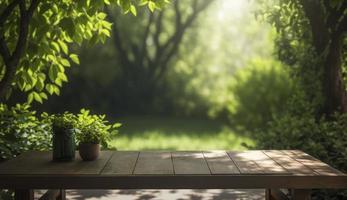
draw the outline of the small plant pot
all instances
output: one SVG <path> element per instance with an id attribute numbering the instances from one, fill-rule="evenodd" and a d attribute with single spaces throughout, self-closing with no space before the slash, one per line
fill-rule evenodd
<path id="1" fill-rule="evenodd" d="M 98 144 L 94 144 L 83 143 L 79 144 L 79 153 L 82 160 L 87 161 L 91 161 L 95 160 L 99 157 L 100 151 L 100 145 Z"/>
<path id="2" fill-rule="evenodd" d="M 74 129 L 62 129 L 60 130 L 54 129 L 53 140 L 53 160 L 56 161 L 70 161 L 74 160 L 75 156 L 75 140 Z"/>

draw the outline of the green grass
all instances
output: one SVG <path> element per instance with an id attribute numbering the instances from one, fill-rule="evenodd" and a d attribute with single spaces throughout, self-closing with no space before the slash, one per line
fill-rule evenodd
<path id="1" fill-rule="evenodd" d="M 214 150 L 221 149 L 240 150 L 246 148 L 241 144 L 244 143 L 251 145 L 255 143 L 249 138 L 245 136 L 237 134 L 231 129 L 219 122 L 206 120 L 171 118 L 147 117 L 129 117 L 118 120 L 123 124 L 118 135 L 110 142 L 110 148 L 115 147 L 119 150 Z"/>

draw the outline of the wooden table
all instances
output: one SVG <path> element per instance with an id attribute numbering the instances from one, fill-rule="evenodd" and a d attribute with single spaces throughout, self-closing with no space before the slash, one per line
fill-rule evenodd
<path id="1" fill-rule="evenodd" d="M 270 151 L 222 151 L 184 152 L 178 151 L 170 152 L 156 151 L 152 152 L 144 151 L 103 151 L 97 161 L 83 162 L 76 153 L 76 160 L 71 162 L 51 162 L 51 152 L 27 152 L 13 159 L 0 164 L 0 188 L 8 188 L 15 189 L 17 199 L 31 199 L 33 195 L 33 189 L 255 189 L 262 188 L 266 189 L 266 199 L 286 198 L 279 189 L 283 188 L 290 189 L 291 199 L 310 199 L 310 190 L 314 188 L 324 189 L 347 188 L 347 175 L 337 170 L 301 151 L 295 150 L 272 150 Z"/>

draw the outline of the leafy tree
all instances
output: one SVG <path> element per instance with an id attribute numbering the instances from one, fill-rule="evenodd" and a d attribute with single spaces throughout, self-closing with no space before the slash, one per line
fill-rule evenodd
<path id="1" fill-rule="evenodd" d="M 111 24 L 106 19 L 106 15 L 102 10 L 105 4 L 116 4 L 122 8 L 124 12 L 130 12 L 136 15 L 136 8 L 132 0 L 92 0 L 70 1 L 28 0 L 3 0 L 0 5 L 0 97 L 3 102 L 5 97 L 9 97 L 13 89 L 18 89 L 28 94 L 28 102 L 34 100 L 41 102 L 47 98 L 47 93 L 51 95 L 55 94 L 59 95 L 62 83 L 68 81 L 64 70 L 71 66 L 71 61 L 79 65 L 78 55 L 70 52 L 71 43 L 81 45 L 83 41 L 89 41 L 90 44 L 94 44 L 100 41 L 103 42 L 110 36 Z M 151 11 L 164 5 L 169 0 L 137 0 L 138 5 L 147 5 Z"/>
<path id="2" fill-rule="evenodd" d="M 182 45 L 182 41 L 188 30 L 194 28 L 194 23 L 198 18 L 201 13 L 209 7 L 213 1 L 203 1 L 199 0 L 183 1 L 175 0 L 171 6 L 154 13 L 143 10 L 137 14 L 141 17 L 135 18 L 130 18 L 126 16 L 121 17 L 119 11 L 113 12 L 110 7 L 108 10 L 108 17 L 114 24 L 112 34 L 113 44 L 119 62 L 114 64 L 119 66 L 122 75 L 118 85 L 122 88 L 116 92 L 125 92 L 121 95 L 135 110 L 148 110 L 148 106 L 153 105 L 154 98 L 164 86 L 163 82 L 172 62 L 177 62 L 173 59 L 179 54 L 179 50 Z M 137 25 L 129 27 L 129 23 Z M 142 104 L 145 108 L 140 108 Z M 140 98 L 142 103 L 138 102 Z"/>
<path id="3" fill-rule="evenodd" d="M 278 51 L 280 58 L 284 61 L 293 66 L 297 66 L 296 75 L 301 77 L 303 85 L 308 95 L 309 101 L 317 101 L 317 114 L 331 116 L 335 112 L 347 112 L 347 97 L 344 74 L 346 63 L 347 7 L 347 1 L 339 0 L 323 0 L 319 1 L 311 0 L 278 0 L 276 6 L 268 4 L 266 16 L 277 29 L 279 36 L 277 43 Z"/>

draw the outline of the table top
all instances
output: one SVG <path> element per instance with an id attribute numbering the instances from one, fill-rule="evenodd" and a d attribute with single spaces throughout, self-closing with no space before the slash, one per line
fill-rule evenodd
<path id="1" fill-rule="evenodd" d="M 263 186 L 282 187 L 286 186 L 303 188 L 307 187 L 318 188 L 347 188 L 347 175 L 307 154 L 298 150 L 254 150 L 252 151 L 141 151 L 102 151 L 99 158 L 94 161 L 82 161 L 77 152 L 75 161 L 67 162 L 52 162 L 52 152 L 41 152 L 33 151 L 24 153 L 16 158 L 0 164 L 0 187 L 23 187 L 28 184 L 38 188 L 63 186 L 67 188 L 144 188 L 212 188 L 263 188 Z"/>

